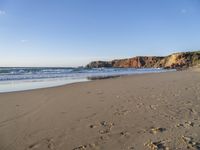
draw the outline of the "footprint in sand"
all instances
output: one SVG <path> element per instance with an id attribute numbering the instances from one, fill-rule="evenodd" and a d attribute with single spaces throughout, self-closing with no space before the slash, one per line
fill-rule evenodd
<path id="1" fill-rule="evenodd" d="M 111 122 L 101 121 L 101 122 L 94 124 L 89 125 L 89 126 L 91 129 L 96 128 L 98 129 L 100 134 L 105 134 L 109 133 L 114 125 L 115 124 Z"/>
<path id="2" fill-rule="evenodd" d="M 105 134 L 106 135 L 102 135 L 98 138 L 101 140 L 106 141 L 104 140 L 109 140 L 109 136 Z"/>
<path id="3" fill-rule="evenodd" d="M 94 124 L 93 126 L 93 124 L 88 126 L 91 128 L 96 128 L 98 126 Z"/>
<path id="4" fill-rule="evenodd" d="M 105 134 L 109 133 L 114 125 L 114 123 L 110 122 L 102 121 L 101 120 L 100 125 L 103 129 L 99 130 L 100 135 L 101 134 Z"/>
<path id="5" fill-rule="evenodd" d="M 134 150 L 136 148 L 133 146 L 129 146 L 128 149 L 130 150 Z"/>
<path id="6" fill-rule="evenodd" d="M 157 128 L 152 127 L 150 130 L 150 133 L 154 134 L 161 133 L 167 130 L 165 129 L 167 128 L 155 127 Z"/>
<path id="7" fill-rule="evenodd" d="M 87 145 L 83 145 L 79 146 L 75 148 L 72 149 L 74 150 L 85 150 L 87 147 Z"/>
<path id="8" fill-rule="evenodd" d="M 142 108 L 140 107 L 144 106 L 144 103 L 138 103 L 136 107 L 138 108 Z"/>
<path id="9" fill-rule="evenodd" d="M 28 146 L 27 150 L 35 149 L 39 147 L 39 144 L 37 143 L 33 144 L 32 144 Z"/>
<path id="10" fill-rule="evenodd" d="M 187 122 L 177 124 L 176 127 L 181 127 L 186 128 L 195 126 L 194 125 L 194 123 L 190 121 L 185 121 Z"/>
<path id="11" fill-rule="evenodd" d="M 194 109 L 188 108 L 188 110 L 191 114 L 196 115 L 198 114 Z"/>
<path id="12" fill-rule="evenodd" d="M 52 138 L 48 139 L 44 139 L 38 142 L 32 144 L 28 146 L 29 147 L 25 150 L 31 150 L 42 149 L 46 149 L 46 148 L 50 150 L 55 150 L 56 148 L 55 149 L 55 144 Z"/>
<path id="13" fill-rule="evenodd" d="M 193 150 L 194 148 L 198 150 L 200 149 L 200 143 L 195 141 L 193 141 L 195 140 L 191 137 L 182 136 L 181 138 L 184 143 L 186 144 L 187 148 L 188 149 L 192 148 Z"/>
<path id="14" fill-rule="evenodd" d="M 153 110 L 156 110 L 158 106 L 157 104 L 155 105 L 149 105 L 149 108 Z"/>
<path id="15" fill-rule="evenodd" d="M 143 145 L 147 147 L 151 150 L 169 150 L 169 147 L 166 146 L 166 141 L 163 140 L 159 141 L 153 142 L 150 140 Z"/>
<path id="16" fill-rule="evenodd" d="M 114 115 L 120 115 L 118 116 L 123 115 L 128 115 L 126 114 L 130 113 L 130 111 L 126 109 L 122 110 L 121 110 L 117 108 L 116 111 L 115 113 L 114 111 Z"/>
<path id="17" fill-rule="evenodd" d="M 129 137 L 130 135 L 131 134 L 127 131 L 121 131 L 120 134 L 121 137 Z"/>
<path id="18" fill-rule="evenodd" d="M 94 143 L 90 143 L 92 144 L 81 145 L 72 149 L 73 150 L 85 150 L 89 148 L 90 149 L 97 149 L 98 147 L 98 145 Z"/>

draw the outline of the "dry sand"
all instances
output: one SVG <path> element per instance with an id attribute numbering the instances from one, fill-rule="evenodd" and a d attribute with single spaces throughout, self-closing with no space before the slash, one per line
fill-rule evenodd
<path id="1" fill-rule="evenodd" d="M 0 94 L 0 150 L 78 150 L 85 149 L 124 150 L 167 149 L 172 150 L 177 149 L 181 150 L 190 149 L 200 149 L 200 73 L 197 69 L 184 71 L 153 74 L 137 75 L 121 77 L 110 79 L 100 80 L 57 87 L 29 91 Z"/>

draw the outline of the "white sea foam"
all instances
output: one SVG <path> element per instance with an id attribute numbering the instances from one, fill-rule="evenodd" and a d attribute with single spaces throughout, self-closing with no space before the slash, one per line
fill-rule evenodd
<path id="1" fill-rule="evenodd" d="M 147 73 L 172 71 L 174 70 L 168 70 L 151 68 L 147 69 L 122 68 L 98 68 L 94 69 L 80 68 L 0 68 L 0 92 L 22 91 L 23 90 L 35 89 L 40 88 L 57 86 L 72 83 L 87 81 L 90 80 L 87 78 L 98 77 L 116 76 L 123 75 L 140 74 Z"/>

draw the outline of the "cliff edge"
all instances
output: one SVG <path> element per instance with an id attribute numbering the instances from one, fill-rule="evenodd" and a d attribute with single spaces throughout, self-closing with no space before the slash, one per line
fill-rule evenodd
<path id="1" fill-rule="evenodd" d="M 192 52 L 185 52 L 175 53 L 164 57 L 156 56 L 139 56 L 131 58 L 125 59 L 118 59 L 110 61 L 94 61 L 85 66 L 88 68 L 92 68 L 111 67 L 130 68 L 159 68 L 174 69 L 178 69 L 191 67 L 200 64 L 200 51 L 196 51 Z"/>

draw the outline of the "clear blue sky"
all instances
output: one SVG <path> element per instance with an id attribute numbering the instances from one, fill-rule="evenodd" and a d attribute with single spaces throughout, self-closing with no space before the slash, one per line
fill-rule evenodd
<path id="1" fill-rule="evenodd" d="M 142 55 L 166 55 L 173 52 L 200 49 L 200 0 L 0 0 L 0 66 L 73 66 L 84 65 L 92 60 L 120 58 Z"/>

